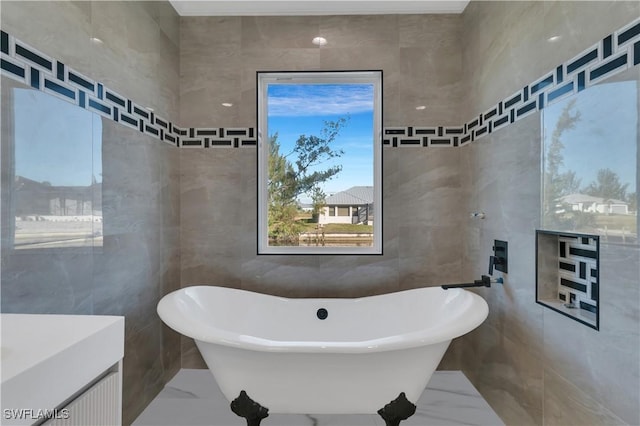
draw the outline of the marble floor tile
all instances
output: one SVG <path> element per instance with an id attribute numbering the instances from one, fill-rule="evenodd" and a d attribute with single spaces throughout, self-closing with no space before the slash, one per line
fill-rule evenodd
<path id="1" fill-rule="evenodd" d="M 133 426 L 242 426 L 246 422 L 230 411 L 229 404 L 218 388 L 212 375 L 208 370 L 182 369 L 177 374 L 134 422 Z M 499 426 L 504 424 L 461 371 L 436 371 L 418 402 L 416 414 L 409 419 L 401 423 L 401 426 L 452 426 L 456 425 Z M 265 426 L 384 426 L 384 422 L 378 415 L 315 415 L 293 414 L 272 414 L 261 423 Z"/>

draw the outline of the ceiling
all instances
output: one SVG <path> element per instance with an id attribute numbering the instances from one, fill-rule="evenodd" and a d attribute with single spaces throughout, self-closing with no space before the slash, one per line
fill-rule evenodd
<path id="1" fill-rule="evenodd" d="M 229 1 L 207 0 L 169 0 L 180 16 L 263 16 L 302 15 L 349 15 L 435 13 L 461 13 L 470 0 L 324 0 L 233 0 Z"/>

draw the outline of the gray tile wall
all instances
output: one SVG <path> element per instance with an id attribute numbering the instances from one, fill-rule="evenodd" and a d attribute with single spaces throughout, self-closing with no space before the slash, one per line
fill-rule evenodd
<path id="1" fill-rule="evenodd" d="M 128 316 L 125 367 L 125 421 L 129 423 L 178 367 L 204 366 L 193 344 L 160 325 L 154 310 L 159 296 L 180 286 L 217 284 L 288 296 L 358 296 L 464 280 L 485 273 L 493 239 L 508 240 L 510 249 L 510 272 L 503 286 L 481 292 L 492 307 L 486 323 L 466 337 L 455 341 L 440 368 L 462 368 L 507 424 L 640 424 L 638 409 L 640 324 L 637 247 L 601 247 L 601 331 L 594 331 L 535 304 L 535 229 L 540 227 L 540 116 L 536 113 L 469 146 L 456 149 L 397 148 L 384 150 L 384 257 L 256 256 L 256 158 L 254 150 L 177 150 L 103 119 L 105 246 L 88 255 L 63 253 L 21 256 L 2 253 L 2 311 L 114 314 Z M 187 126 L 255 127 L 255 70 L 384 69 L 384 126 L 427 125 L 458 125 L 640 15 L 635 2 L 472 2 L 462 16 L 390 16 L 178 18 L 165 2 L 1 2 L 2 29 L 165 116 Z M 330 41 L 320 49 L 309 41 L 319 33 Z M 468 219 L 470 211 L 486 211 L 485 221 Z M 640 80 L 637 67 L 619 78 Z M 546 38 L 558 34 L 564 38 L 551 47 Z M 98 36 L 106 42 L 96 47 L 87 40 Z M 221 107 L 221 102 L 233 102 L 234 108 Z"/>
<path id="2" fill-rule="evenodd" d="M 638 247 L 601 245 L 601 327 L 599 332 L 535 304 L 535 229 L 540 227 L 541 149 L 541 116 L 534 114 L 471 145 L 460 149 L 460 167 L 463 192 L 463 210 L 487 212 L 487 219 L 464 222 L 462 275 L 478 275 L 486 270 L 493 239 L 509 241 L 509 271 L 504 284 L 481 292 L 491 305 L 489 319 L 468 337 L 455 341 L 446 362 L 459 365 L 507 424 L 551 424 L 555 425 L 640 424 L 639 334 L 640 318 L 638 275 L 640 262 Z M 595 43 L 640 15 L 638 2 L 472 2 L 463 13 L 463 58 L 467 116 L 472 116 Z M 615 78 L 640 81 L 640 70 L 636 67 Z M 561 35 L 563 39 L 553 44 L 546 42 L 553 35 Z"/>
<path id="3" fill-rule="evenodd" d="M 156 303 L 162 295 L 179 287 L 180 265 L 179 234 L 179 158 L 177 149 L 103 118 L 102 147 L 104 245 L 78 254 L 55 248 L 43 253 L 15 253 L 4 244 L 8 236 L 3 231 L 2 272 L 2 312 L 90 314 L 124 315 L 126 319 L 124 371 L 124 422 L 129 425 L 180 367 L 180 337 L 161 323 L 155 312 Z M 4 1 L 0 4 L 1 28 L 39 50 L 60 60 L 82 73 L 99 81 L 164 116 L 177 117 L 179 90 L 179 18 L 168 2 L 18 2 Z M 10 120 L 3 120 L 2 138 L 3 162 L 12 144 Z M 2 180 L 3 206 L 12 181 L 3 168 Z M 3 78 L 3 90 L 10 90 L 11 83 Z M 103 44 L 90 43 L 90 37 L 99 37 Z M 7 98 L 3 92 L 3 110 L 12 109 L 4 102 Z"/>
<path id="4" fill-rule="evenodd" d="M 468 147 L 457 150 L 392 149 L 384 151 L 385 255 L 379 258 L 255 256 L 255 195 L 255 157 L 252 152 L 182 151 L 182 287 L 203 282 L 290 296 L 358 296 L 465 279 L 486 273 L 493 238 L 510 241 L 510 273 L 504 286 L 483 292 L 491 307 L 489 319 L 481 328 L 454 342 L 440 368 L 462 368 L 508 424 L 638 424 L 638 332 L 637 285 L 638 253 L 623 247 L 620 259 L 611 246 L 608 260 L 603 260 L 602 284 L 608 269 L 610 287 L 602 290 L 603 309 L 611 322 L 598 333 L 535 304 L 535 229 L 540 227 L 540 115 L 534 114 Z M 385 126 L 440 123 L 457 124 L 483 111 L 639 15 L 636 3 L 596 3 L 474 2 L 461 17 L 419 16 L 386 17 L 384 49 L 376 49 L 376 34 L 368 34 L 364 26 L 382 17 L 246 18 L 183 18 L 181 29 L 181 119 L 185 126 L 205 126 L 219 121 L 238 126 L 255 125 L 255 70 L 383 68 L 385 77 Z M 353 40 L 319 49 L 302 42 L 318 34 L 338 41 L 345 28 L 352 32 Z M 183 367 L 204 366 L 190 339 L 183 339 Z M 469 221 L 468 212 L 485 211 L 486 221 Z M 201 53 L 216 38 L 224 40 L 210 55 Z M 214 77 L 213 66 L 229 67 L 224 79 Z M 224 100 L 239 104 L 238 111 L 217 107 Z M 551 47 L 545 40 L 559 32 L 564 39 Z M 414 110 L 416 103 L 429 106 L 423 115 Z M 242 95 L 230 98 L 235 91 L 226 88 L 241 86 Z M 212 106 L 205 112 L 202 102 Z M 397 39 L 392 23 L 397 22 Z M 201 64 L 197 72 L 191 63 Z"/>
<path id="5" fill-rule="evenodd" d="M 232 150 L 181 149 L 181 215 L 182 285 L 214 284 L 294 297 L 329 296 L 360 296 L 461 280 L 459 251 L 464 213 L 460 210 L 462 190 L 459 169 L 459 150 L 450 148 L 399 148 L 383 150 L 384 256 L 256 256 L 256 153 L 253 149 Z M 383 69 L 384 127 L 427 124 L 458 125 L 462 70 L 460 16 L 366 16 L 181 18 L 180 57 L 181 77 L 180 124 L 186 127 L 211 126 L 256 127 L 256 71 Z M 184 338 L 182 367 L 204 366 L 191 340 Z M 321 49 L 310 42 L 317 34 L 327 38 L 328 44 Z M 221 102 L 233 102 L 234 108 L 222 108 Z M 428 109 L 416 111 L 417 105 L 426 105 Z"/>

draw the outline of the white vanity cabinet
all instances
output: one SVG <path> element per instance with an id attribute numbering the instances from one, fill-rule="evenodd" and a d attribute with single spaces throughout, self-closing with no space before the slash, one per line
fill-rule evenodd
<path id="1" fill-rule="evenodd" d="M 124 355 L 124 317 L 109 316 L 0 314 L 0 367 L 1 381 L 0 392 L 1 412 L 0 425 L 48 425 L 63 426 L 118 425 L 122 423 L 122 359 Z"/>
<path id="2" fill-rule="evenodd" d="M 55 417 L 45 422 L 43 426 L 105 426 L 118 425 L 122 424 L 122 410 L 121 397 L 122 393 L 121 380 L 121 369 L 114 371 L 110 371 L 104 376 L 99 379 L 86 390 L 82 392 L 66 406 L 54 412 Z"/>

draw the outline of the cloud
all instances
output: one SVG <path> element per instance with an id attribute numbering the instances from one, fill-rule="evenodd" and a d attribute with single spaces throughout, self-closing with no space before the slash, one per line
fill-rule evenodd
<path id="1" fill-rule="evenodd" d="M 373 111 L 373 85 L 318 85 L 300 84 L 298 85 L 271 85 L 269 89 L 268 100 L 269 116 L 285 116 L 289 117 L 328 115 L 341 115 L 354 114 Z"/>

